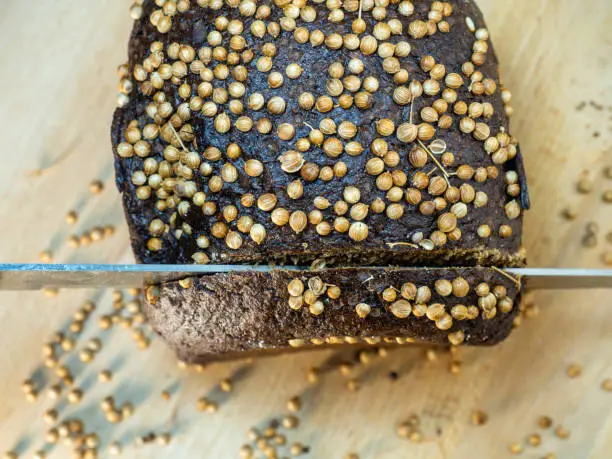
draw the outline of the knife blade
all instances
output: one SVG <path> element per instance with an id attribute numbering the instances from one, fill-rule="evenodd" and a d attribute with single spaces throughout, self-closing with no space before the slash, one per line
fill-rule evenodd
<path id="1" fill-rule="evenodd" d="M 179 265 L 175 264 L 163 265 L 139 264 L 0 264 L 0 291 L 40 290 L 46 288 L 122 288 L 163 283 L 187 277 L 200 276 L 208 274 L 238 272 L 269 272 L 280 269 L 284 270 L 309 271 L 310 267 L 294 266 L 249 265 Z M 536 289 L 564 290 L 569 289 L 612 289 L 612 269 L 574 269 L 552 268 L 509 268 L 502 271 L 508 275 L 521 279 L 529 288 Z M 422 267 L 400 267 L 405 270 L 417 270 L 428 269 Z"/>

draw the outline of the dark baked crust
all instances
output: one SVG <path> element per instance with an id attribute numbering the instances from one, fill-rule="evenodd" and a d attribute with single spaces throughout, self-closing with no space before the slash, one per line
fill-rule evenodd
<path id="1" fill-rule="evenodd" d="M 153 1 L 145 1 L 143 18 L 136 22 L 129 48 L 129 68 L 131 72 L 149 56 L 151 43 L 158 41 L 166 46 L 175 42 L 193 46 L 196 51 L 206 43 L 207 33 L 214 29 L 213 19 L 221 15 L 242 21 L 247 47 L 255 52 L 255 58 L 244 66 L 248 69 L 243 114 L 257 120 L 267 116 L 273 123 L 272 133 L 264 135 L 256 131 L 240 132 L 233 125 L 238 117 L 220 103 L 219 110 L 229 114 L 233 127 L 227 134 L 216 132 L 212 119 L 194 111 L 190 121 L 196 140 L 186 146 L 200 153 L 210 144 L 224 150 L 231 141 L 240 145 L 243 154 L 236 160 L 223 159 L 211 163 L 216 175 L 224 163 L 232 163 L 239 171 L 237 182 L 225 183 L 220 193 L 210 193 L 207 179 L 196 170 L 193 181 L 218 208 L 214 216 L 205 216 L 200 208 L 192 204 L 186 215 L 177 214 L 175 209 L 155 210 L 155 192 L 148 200 L 136 198 L 136 186 L 130 180 L 132 173 L 143 168 L 143 157 L 120 158 L 116 147 L 122 142 L 129 123 L 136 120 L 140 129 L 153 122 L 144 109 L 153 99 L 133 75 L 128 76 L 134 86 L 128 104 L 116 111 L 112 129 L 117 185 L 122 195 L 134 251 L 139 261 L 150 263 L 191 263 L 194 252 L 200 251 L 195 242 L 196 236 L 207 235 L 211 246 L 204 251 L 211 261 L 221 263 L 276 261 L 284 263 L 304 263 L 317 258 L 330 258 L 329 264 L 346 265 L 399 263 L 413 265 L 519 265 L 524 260 L 520 251 L 522 217 L 508 219 L 503 206 L 514 199 L 526 206 L 528 202 L 520 154 L 497 167 L 499 176 L 481 183 L 452 176 L 448 179 L 454 187 L 466 183 L 488 195 L 488 205 L 478 208 L 470 203 L 467 216 L 458 222 L 462 237 L 430 251 L 410 244 L 416 232 L 421 232 L 426 239 L 437 227 L 437 218 L 451 207 L 424 216 L 417 207 L 402 200 L 404 214 L 398 221 L 370 211 L 364 222 L 369 226 L 369 235 L 363 242 L 354 242 L 347 233 L 332 232 L 326 236 L 319 235 L 312 223 L 298 235 L 287 225 L 280 227 L 271 222 L 269 212 L 241 205 L 240 197 L 247 193 L 274 193 L 278 199 L 277 207 L 308 212 L 314 209 L 313 200 L 316 196 L 326 197 L 332 205 L 341 198 L 344 187 L 351 185 L 360 188 L 363 203 L 369 204 L 377 198 L 385 199 L 386 192 L 377 189 L 374 177 L 364 173 L 365 163 L 373 156 L 368 147 L 374 139 L 382 137 L 376 133 L 376 121 L 382 118 L 394 119 L 396 127 L 410 118 L 411 104 L 401 106 L 393 102 L 394 78 L 382 69 L 383 60 L 376 54 L 366 56 L 359 51 L 337 50 L 297 43 L 291 32 L 282 31 L 278 37 L 255 38 L 248 30 L 256 17 L 243 17 L 237 8 L 224 7 L 219 12 L 193 5 L 189 11 L 174 15 L 170 32 L 160 33 L 149 19 L 156 8 Z M 415 13 L 409 17 L 398 15 L 396 4 L 388 7 L 386 20 L 400 19 L 404 34 L 391 36 L 389 42 L 408 41 L 412 47 L 410 56 L 398 58 L 402 68 L 408 70 L 411 80 L 425 81 L 429 76 L 420 66 L 421 57 L 430 55 L 446 66 L 446 72 L 462 73 L 462 64 L 469 61 L 475 39 L 466 22 L 469 17 L 477 27 L 485 27 L 481 14 L 472 1 L 455 2 L 452 14 L 444 18 L 450 26 L 450 32 L 414 40 L 406 33 L 412 20 L 426 19 L 432 2 L 419 1 L 414 3 Z M 358 128 L 357 140 L 366 148 L 361 155 L 329 158 L 317 147 L 311 147 L 303 156 L 321 167 L 344 161 L 349 168 L 346 176 L 328 181 L 304 182 L 304 195 L 296 200 L 289 199 L 285 190 L 288 183 L 300 177 L 299 173 L 288 174 L 281 169 L 277 156 L 294 147 L 296 139 L 308 136 L 310 129 L 306 124 L 316 127 L 323 118 L 353 122 Z M 366 69 L 360 77 L 375 76 L 380 81 L 380 89 L 372 94 L 374 106 L 368 110 L 337 107 L 328 113 L 300 109 L 297 102 L 300 92 L 309 91 L 316 96 L 326 94 L 327 69 L 334 60 L 346 64 L 351 57 L 361 58 Z M 474 168 L 495 166 L 480 141 L 458 129 L 460 117 L 453 113 L 451 103 L 447 112 L 454 119 L 451 129 L 437 129 L 435 138 L 446 141 L 447 150 L 455 154 L 455 163 L 447 168 L 452 174 L 462 163 Z M 224 239 L 210 237 L 212 224 L 224 220 L 219 211 L 226 205 L 237 205 L 239 216 L 249 216 L 266 228 L 267 238 L 259 245 L 242 233 L 242 246 L 237 250 L 229 249 Z M 459 101 L 491 103 L 495 113 L 488 119 L 476 118 L 489 126 L 493 135 L 509 128 L 500 91 L 497 58 L 489 42 L 485 63 L 476 69 L 497 83 L 498 90 L 492 95 L 473 95 L 466 84 L 456 90 Z M 298 62 L 304 69 L 303 75 L 295 81 L 285 77 L 284 85 L 272 90 L 266 81 L 268 74 L 257 70 L 255 64 L 265 42 L 275 43 L 278 52 L 273 61 L 273 70 L 282 72 L 289 63 Z M 323 4 L 313 4 L 318 18 L 310 23 L 297 20 L 297 26 L 326 32 L 349 33 L 357 12 L 347 12 L 344 22 L 333 24 L 326 19 L 329 12 Z M 404 144 L 392 135 L 384 138 L 391 149 L 400 152 L 400 164 L 385 169 L 405 171 L 408 178 L 407 188 L 416 171 L 432 172 L 435 166 L 430 159 L 424 168 L 412 167 L 407 154 L 417 143 Z M 282 115 L 273 115 L 264 110 L 254 111 L 246 107 L 248 96 L 256 91 L 262 93 L 267 100 L 272 96 L 282 96 L 288 106 Z M 169 225 L 160 250 L 152 251 L 146 247 L 150 236 L 148 225 L 156 217 Z M 519 171 L 520 197 L 506 195 L 505 172 Z M 258 159 L 266 166 L 263 175 L 256 178 L 248 177 L 243 171 L 245 159 Z M 424 95 L 415 100 L 413 110 L 415 123 L 420 123 L 420 110 L 441 97 Z M 178 86 L 167 79 L 162 89 L 174 107 L 184 102 L 177 93 Z M 279 140 L 275 128 L 281 123 L 291 123 L 297 133 L 291 141 Z M 163 161 L 163 148 L 169 144 L 160 137 L 150 141 L 150 157 Z M 195 95 L 201 79 L 199 74 L 190 73 L 180 81 L 191 84 Z M 271 2 L 261 2 L 272 6 L 270 20 L 278 21 L 283 12 Z M 491 237 L 478 237 L 477 227 L 489 224 Z M 499 236 L 500 225 L 510 225 L 512 236 L 504 238 Z M 322 211 L 325 220 L 331 224 L 336 216 L 331 208 Z M 369 12 L 363 13 L 370 34 L 375 22 Z M 212 85 L 227 88 L 232 76 L 225 81 L 215 80 Z M 191 237 L 180 230 L 186 222 L 192 231 Z M 223 32 L 223 46 L 228 47 L 229 34 Z M 434 198 L 424 189 L 423 200 Z M 235 220 L 228 224 L 229 230 L 235 230 Z M 183 233 L 178 240 L 175 233 L 177 229 Z"/>
<path id="2" fill-rule="evenodd" d="M 301 272 L 278 270 L 268 274 L 256 273 L 217 274 L 196 279 L 185 288 L 174 282 L 160 286 L 159 293 L 148 291 L 146 309 L 151 325 L 170 345 L 182 360 L 189 362 L 204 362 L 244 357 L 248 355 L 317 348 L 321 345 L 399 343 L 413 342 L 439 344 L 453 344 L 490 345 L 502 341 L 510 332 L 520 296 L 520 290 L 515 282 L 498 271 L 488 268 L 438 268 L 434 269 L 386 268 L 339 268 L 319 271 Z M 476 306 L 479 311 L 478 317 L 464 320 L 453 319 L 450 329 L 440 330 L 427 316 L 415 317 L 415 301 L 411 299 L 412 313 L 406 318 L 395 317 L 391 301 L 383 301 L 383 291 L 391 286 L 397 290 L 396 301 L 402 299 L 402 285 L 407 282 L 430 288 L 432 295 L 427 304 L 443 304 L 450 315 L 454 305 Z M 321 315 L 312 315 L 307 305 L 296 311 L 288 306 L 289 294 L 287 287 L 292 278 L 300 278 L 308 290 L 308 280 L 315 278 L 340 288 L 340 296 L 332 301 L 325 292 L 319 296 L 325 306 Z M 507 297 L 515 306 L 502 313 L 501 296 L 497 301 L 495 316 L 487 320 L 483 302 L 479 303 L 476 286 L 485 282 L 493 293 L 496 286 L 503 286 Z M 435 282 L 441 279 L 452 281 L 460 276 L 470 287 L 466 297 L 442 296 L 437 292 Z M 371 313 L 362 319 L 355 311 L 358 303 L 367 303 L 371 308 Z"/>

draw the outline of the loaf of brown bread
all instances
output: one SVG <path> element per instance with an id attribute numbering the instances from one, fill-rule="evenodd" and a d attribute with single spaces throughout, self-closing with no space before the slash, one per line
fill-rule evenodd
<path id="1" fill-rule="evenodd" d="M 148 289 L 147 308 L 154 328 L 187 360 L 226 358 L 248 352 L 341 342 L 388 340 L 485 344 L 497 342 L 509 333 L 520 288 L 494 268 L 524 264 L 521 247 L 522 211 L 529 206 L 520 150 L 508 127 L 510 93 L 500 83 L 497 60 L 480 12 L 471 0 L 453 2 L 368 0 L 289 1 L 219 0 L 145 0 L 130 39 L 128 64 L 120 67 L 120 103 L 111 126 L 117 184 L 122 195 L 135 255 L 144 263 L 309 264 L 327 268 L 313 272 L 282 271 L 208 276 Z M 427 291 L 429 296 L 402 295 L 403 284 Z M 290 296 L 288 286 L 294 278 L 303 284 L 303 292 Z M 418 266 L 436 269 L 406 269 L 387 266 Z M 468 292 L 455 296 L 455 283 Z M 319 293 L 309 283 L 322 284 Z"/>

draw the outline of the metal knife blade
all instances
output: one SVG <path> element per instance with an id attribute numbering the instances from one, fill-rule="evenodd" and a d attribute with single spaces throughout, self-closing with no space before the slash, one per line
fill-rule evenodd
<path id="1" fill-rule="evenodd" d="M 218 273 L 255 271 L 260 272 L 269 272 L 276 269 L 309 271 L 310 267 L 257 265 L 158 265 L 136 264 L 0 264 L 0 291 L 39 290 L 46 288 L 120 288 L 154 284 L 176 280 L 187 277 Z M 510 268 L 503 271 L 509 275 L 521 278 L 529 288 L 558 290 L 575 289 L 612 289 L 612 269 L 568 269 L 546 268 Z M 406 270 L 420 270 L 428 268 L 416 267 L 401 267 Z"/>

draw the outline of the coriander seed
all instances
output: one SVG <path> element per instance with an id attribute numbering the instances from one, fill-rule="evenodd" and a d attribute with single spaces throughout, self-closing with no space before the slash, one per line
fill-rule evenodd
<path id="1" fill-rule="evenodd" d="M 473 425 L 477 425 L 478 426 L 486 424 L 488 420 L 488 415 L 484 412 L 480 410 L 476 410 L 472 412 L 471 417 L 471 421 Z"/>
<path id="2" fill-rule="evenodd" d="M 580 365 L 573 363 L 575 364 L 570 364 L 567 368 L 566 372 L 567 376 L 571 378 L 575 378 L 580 376 L 582 372 L 582 368 Z"/>
<path id="3" fill-rule="evenodd" d="M 292 412 L 296 412 L 300 410 L 301 408 L 301 400 L 299 396 L 295 396 L 295 397 L 290 398 L 287 402 L 286 406 L 289 411 Z"/>
<path id="4" fill-rule="evenodd" d="M 98 194 L 103 191 L 104 185 L 100 180 L 94 180 L 90 183 L 89 188 L 91 193 L 94 194 Z"/>

